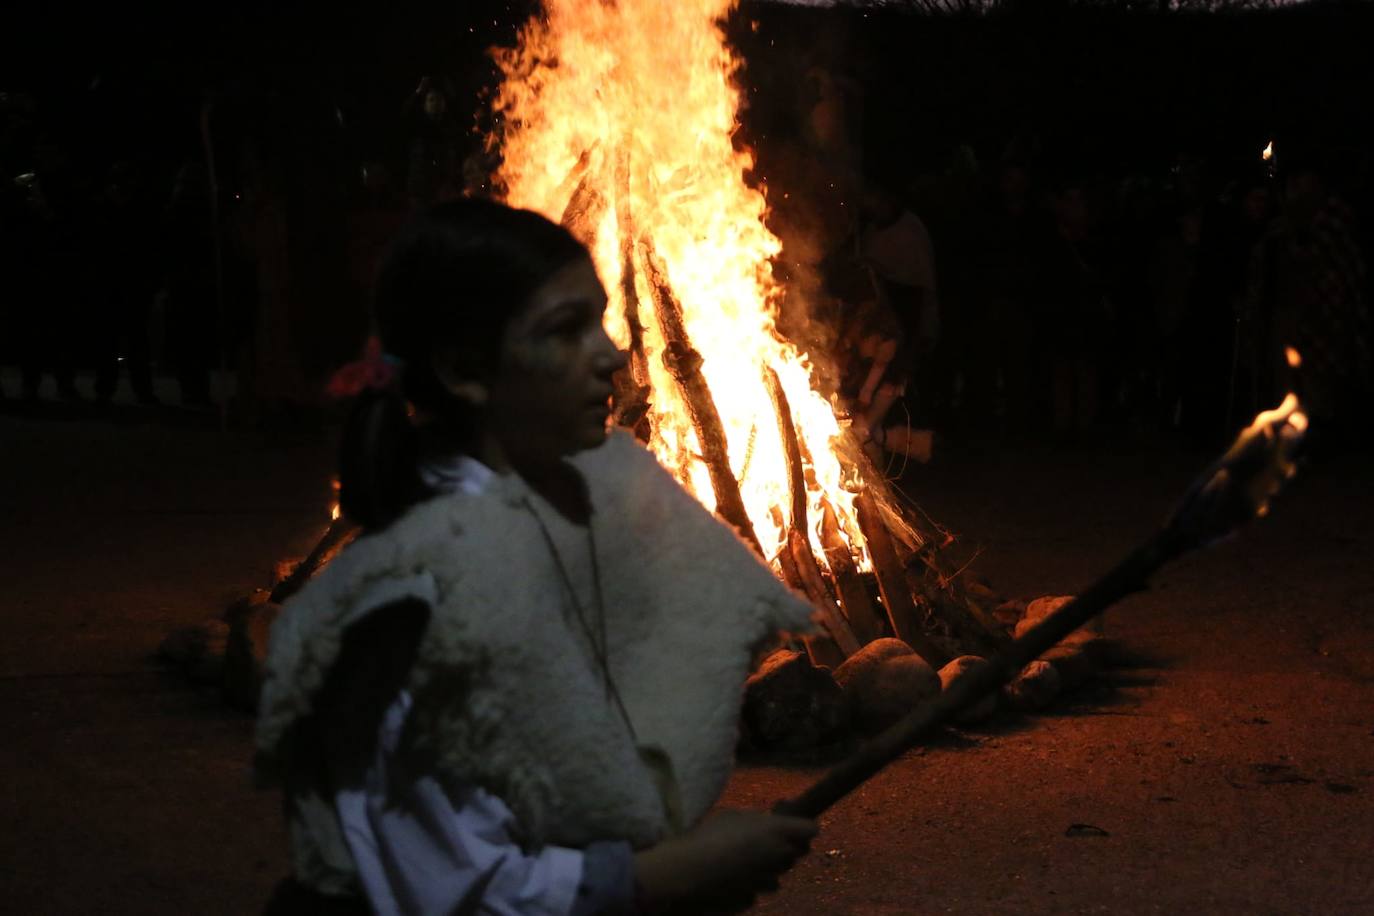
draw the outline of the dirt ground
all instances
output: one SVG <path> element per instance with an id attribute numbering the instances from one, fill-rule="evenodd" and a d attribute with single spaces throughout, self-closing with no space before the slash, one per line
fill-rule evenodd
<path id="1" fill-rule="evenodd" d="M 758 913 L 1374 912 L 1374 477 L 1369 454 L 1332 455 L 1312 466 L 1270 518 L 1241 537 L 1178 563 L 1108 617 L 1108 631 L 1154 662 L 1087 690 L 1055 713 L 955 735 L 901 760 L 826 817 L 815 850 Z M 132 411 L 110 419 L 0 417 L 0 562 L 6 594 L 0 611 L 0 908 L 9 913 L 255 913 L 287 866 L 276 797 L 253 791 L 247 774 L 251 721 L 226 709 L 215 694 L 163 675 L 148 660 L 167 631 L 215 614 L 234 598 L 267 582 L 278 558 L 303 551 L 325 523 L 331 446 L 325 434 L 299 436 L 292 445 Z M 1007 595 L 1063 594 L 1078 590 L 1149 532 L 1206 457 L 1154 444 L 1117 443 L 1107 448 L 970 450 L 908 476 L 910 490 L 935 517 L 959 533 L 980 577 Z M 818 769 L 750 765 L 736 772 L 725 802 L 762 807 L 801 788 Z"/>

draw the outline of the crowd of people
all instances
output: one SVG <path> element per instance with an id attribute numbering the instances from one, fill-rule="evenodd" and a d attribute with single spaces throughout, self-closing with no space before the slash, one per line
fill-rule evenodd
<path id="1" fill-rule="evenodd" d="M 349 351 L 329 344 L 365 326 L 367 290 L 378 254 L 408 212 L 463 193 L 462 135 L 443 86 L 427 78 L 397 109 L 396 133 L 405 138 L 399 163 L 333 153 L 337 139 L 294 112 L 300 123 L 278 128 L 264 106 L 254 117 L 268 124 L 244 131 L 235 124 L 218 130 L 209 149 L 203 125 L 183 124 L 178 148 L 137 149 L 91 142 L 71 105 L 50 106 L 25 93 L 0 92 L 0 366 L 12 369 L 0 399 L 110 402 L 124 377 L 136 402 L 206 410 L 225 397 L 224 388 L 211 392 L 216 369 L 237 377 L 236 398 L 268 404 L 316 402 L 324 377 Z M 221 117 L 207 102 L 201 116 L 205 122 Z"/>
<path id="2" fill-rule="evenodd" d="M 1282 166 L 1255 153 L 1254 168 L 1223 169 L 1183 156 L 1162 174 L 1088 178 L 1037 167 L 1032 160 L 1009 157 L 984 170 L 967 148 L 958 150 L 944 171 L 902 182 L 864 179 L 855 233 L 825 262 L 826 291 L 835 298 L 850 396 L 877 446 L 909 452 L 910 429 L 1065 441 L 1098 435 L 1112 427 L 1177 432 L 1202 445 L 1233 434 L 1240 425 L 1296 387 L 1325 425 L 1364 430 L 1374 375 L 1367 263 L 1369 239 L 1318 157 Z M 1301 370 L 1289 366 L 1288 348 L 1301 354 Z M 916 457 L 930 450 L 923 439 Z"/>
<path id="3" fill-rule="evenodd" d="M 903 162 L 875 163 L 861 153 L 845 114 L 843 83 L 817 69 L 815 99 L 804 120 L 809 167 L 792 169 L 788 198 L 772 194 L 786 249 L 817 264 L 818 283 L 805 288 L 815 312 L 829 317 L 844 392 L 875 450 L 927 458 L 933 434 L 1074 438 L 1117 426 L 1179 431 L 1200 443 L 1223 437 L 1294 384 L 1284 354 L 1291 345 L 1305 358 L 1300 380 L 1315 412 L 1360 428 L 1374 370 L 1367 264 L 1369 241 L 1341 183 L 1352 171 L 1331 169 L 1321 156 L 1278 156 L 1225 167 L 1184 155 L 1154 173 L 1106 163 L 1071 169 L 1038 154 L 1001 152 L 986 166 L 969 147 L 956 147 L 943 168 L 920 175 Z M 330 368 L 346 358 L 366 320 L 367 289 L 378 254 L 407 212 L 483 189 L 482 163 L 463 155 L 464 138 L 443 83 L 425 78 L 398 110 L 397 131 L 407 139 L 398 163 L 364 161 L 340 180 L 306 161 L 297 178 L 250 139 L 235 144 L 217 181 L 198 146 L 171 163 L 76 148 L 57 122 L 24 94 L 0 94 L 0 275 L 0 363 L 20 369 L 6 397 L 37 398 L 45 375 L 52 375 L 58 398 L 110 400 L 124 372 L 138 402 L 157 403 L 154 373 L 174 378 L 177 404 L 210 407 L 212 369 L 236 371 L 239 396 L 275 403 L 311 403 Z M 78 371 L 95 380 L 84 392 L 76 384 Z"/>
<path id="4" fill-rule="evenodd" d="M 210 406 L 210 373 L 217 360 L 219 321 L 209 175 L 203 163 L 189 157 L 170 172 L 133 155 L 101 155 L 79 145 L 61 120 L 44 112 L 31 96 L 3 92 L 0 96 L 0 161 L 5 179 L 0 185 L 0 229 L 4 284 L 0 299 L 4 331 L 0 344 L 4 363 L 19 367 L 20 388 L 5 395 L 36 400 L 45 376 L 52 376 L 58 399 L 112 398 L 123 370 L 139 403 L 158 403 L 153 376 L 156 355 L 178 382 L 182 404 L 198 407 Z M 83 392 L 75 385 L 78 371 L 94 376 L 94 389 Z"/>

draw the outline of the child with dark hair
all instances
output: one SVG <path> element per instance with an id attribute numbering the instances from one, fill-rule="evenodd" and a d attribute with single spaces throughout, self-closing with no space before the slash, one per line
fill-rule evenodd
<path id="1" fill-rule="evenodd" d="M 809 820 L 737 810 L 704 817 L 729 777 L 743 684 L 755 646 L 776 631 L 806 629 L 810 607 L 786 591 L 733 532 L 707 514 L 630 435 L 606 433 L 612 376 L 624 361 L 601 327 L 606 298 L 587 252 L 565 230 L 532 213 L 469 199 L 432 208 L 400 235 L 380 272 L 375 306 L 380 343 L 369 363 L 344 375 L 360 393 L 341 446 L 341 504 L 365 532 L 289 603 L 273 630 L 258 724 L 258 773 L 284 785 L 295 870 L 268 910 L 403 913 L 614 913 L 669 906 L 696 912 L 744 906 L 803 854 L 817 827 Z"/>

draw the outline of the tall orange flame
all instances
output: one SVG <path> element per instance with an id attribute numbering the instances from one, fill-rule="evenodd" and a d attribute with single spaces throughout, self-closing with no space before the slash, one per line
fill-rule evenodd
<path id="1" fill-rule="evenodd" d="M 724 426 L 729 463 L 759 541 L 770 557 L 787 541 L 789 499 L 787 454 L 766 380 L 771 369 L 786 395 L 806 465 L 807 534 L 816 557 L 823 557 L 819 526 L 828 503 L 860 564 L 868 565 L 853 502 L 862 484 L 859 462 L 842 457 L 859 452 L 828 400 L 813 388 L 812 357 L 781 337 L 775 328 L 780 290 L 769 265 L 782 246 L 765 225 L 766 198 L 744 180 L 754 163 L 751 152 L 735 144 L 740 99 L 734 80 L 740 63 L 726 44 L 721 24 L 739 0 L 546 0 L 544 14 L 525 25 L 517 48 L 496 52 L 505 77 L 494 104 L 505 121 L 499 141 L 503 164 L 497 177 L 510 203 L 560 220 L 569 212 L 569 200 L 580 192 L 577 233 L 589 244 L 603 281 L 621 276 L 625 238 L 648 239 L 681 306 L 683 321 Z M 634 277 L 650 396 L 651 449 L 709 509 L 717 503 L 687 403 L 664 363 L 665 332 L 655 312 L 642 250 Z M 624 347 L 630 342 L 625 295 L 609 281 L 608 331 Z"/>

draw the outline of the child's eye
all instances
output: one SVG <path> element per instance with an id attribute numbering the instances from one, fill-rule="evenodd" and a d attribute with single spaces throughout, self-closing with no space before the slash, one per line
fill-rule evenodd
<path id="1" fill-rule="evenodd" d="M 581 334 L 583 325 L 581 320 L 571 318 L 558 321 L 549 326 L 547 332 L 551 336 L 569 338 L 575 337 Z"/>

